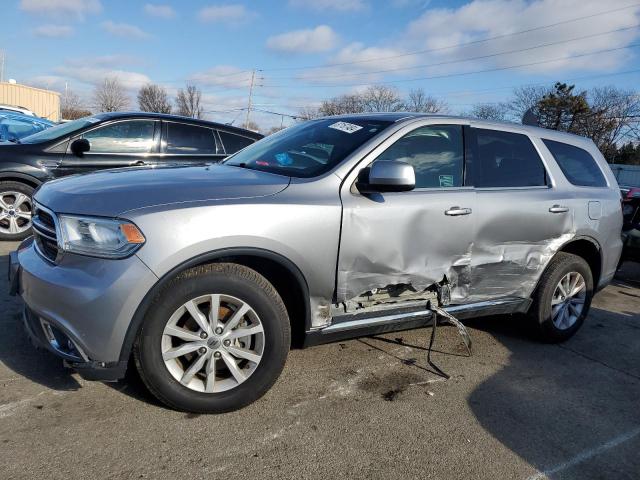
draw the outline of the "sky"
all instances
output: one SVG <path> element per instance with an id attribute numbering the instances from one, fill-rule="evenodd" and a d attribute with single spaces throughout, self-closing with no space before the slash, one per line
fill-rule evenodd
<path id="1" fill-rule="evenodd" d="M 92 89 L 106 77 L 117 76 L 131 95 L 133 109 L 137 90 L 149 81 L 164 86 L 171 96 L 188 82 L 201 88 L 206 117 L 215 121 L 244 123 L 251 79 L 255 70 L 252 119 L 263 128 L 291 124 L 301 108 L 317 106 L 324 99 L 365 89 L 371 83 L 396 87 L 401 95 L 416 87 L 447 102 L 452 113 L 465 113 L 473 104 L 506 101 L 514 87 L 535 84 L 550 85 L 559 80 L 577 84 L 577 88 L 609 85 L 636 90 L 640 76 L 640 0 L 475 0 L 471 1 L 417 0 L 307 0 L 257 1 L 160 0 L 156 2 L 129 0 L 1 0 L 0 51 L 4 52 L 4 76 L 25 84 L 63 91 L 66 85 L 91 105 Z"/>

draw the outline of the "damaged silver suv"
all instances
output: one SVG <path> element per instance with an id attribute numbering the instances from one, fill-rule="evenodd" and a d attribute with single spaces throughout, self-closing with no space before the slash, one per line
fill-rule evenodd
<path id="1" fill-rule="evenodd" d="M 262 396 L 280 376 L 292 341 L 310 345 L 349 337 L 422 326 L 429 323 L 433 306 L 460 318 L 518 311 L 536 326 L 542 340 L 563 341 L 577 332 L 587 315 L 593 294 L 612 279 L 621 252 L 621 204 L 616 180 L 591 140 L 544 129 L 448 117 L 393 113 L 325 118 L 302 123 L 251 145 L 220 164 L 107 171 L 48 182 L 35 193 L 34 237 L 25 241 L 11 257 L 11 288 L 25 299 L 24 321 L 31 336 L 89 379 L 114 380 L 122 378 L 131 358 L 146 385 L 161 401 L 174 408 L 194 412 L 225 412 L 245 406 Z"/>

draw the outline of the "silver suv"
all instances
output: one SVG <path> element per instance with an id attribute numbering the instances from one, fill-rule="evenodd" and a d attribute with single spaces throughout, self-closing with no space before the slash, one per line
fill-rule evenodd
<path id="1" fill-rule="evenodd" d="M 251 145 L 220 164 L 107 171 L 52 181 L 39 188 L 34 197 L 34 237 L 25 241 L 11 257 L 11 288 L 25 299 L 24 319 L 29 334 L 89 379 L 114 380 L 121 378 L 131 357 L 150 391 L 172 408 L 196 412 L 225 412 L 245 406 L 264 394 L 281 374 L 291 343 L 310 345 L 350 337 L 422 326 L 430 321 L 432 307 L 442 308 L 459 318 L 500 313 L 522 313 L 536 328 L 541 340 L 562 341 L 576 333 L 587 315 L 593 294 L 612 280 L 621 251 L 621 209 L 618 185 L 601 154 L 589 139 L 536 128 L 451 117 L 393 113 L 324 118 L 300 124 Z"/>

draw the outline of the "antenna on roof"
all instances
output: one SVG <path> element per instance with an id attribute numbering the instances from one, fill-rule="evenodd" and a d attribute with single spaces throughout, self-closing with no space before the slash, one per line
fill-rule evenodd
<path id="1" fill-rule="evenodd" d="M 532 108 L 529 108 L 524 114 L 522 118 L 522 124 L 524 125 L 535 126 L 539 126 L 539 120 L 537 116 L 534 112 Z"/>

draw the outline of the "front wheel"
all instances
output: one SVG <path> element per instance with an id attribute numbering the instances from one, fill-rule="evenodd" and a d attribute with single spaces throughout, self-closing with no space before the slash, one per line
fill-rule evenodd
<path id="1" fill-rule="evenodd" d="M 569 253 L 560 252 L 553 259 L 541 277 L 538 287 L 533 297 L 533 303 L 529 312 L 529 316 L 536 331 L 541 340 L 553 343 L 565 341 L 575 334 L 582 324 L 588 313 L 593 295 L 593 277 L 590 267 L 583 258 Z"/>
<path id="2" fill-rule="evenodd" d="M 30 235 L 31 228 L 32 208 L 32 203 L 31 199 L 34 189 L 26 184 L 13 181 L 0 181 L 0 240 L 9 241 L 15 241 L 22 240 Z"/>
<path id="3" fill-rule="evenodd" d="M 143 381 L 155 396 L 170 407 L 180 410 L 199 413 L 222 413 L 238 409 L 260 398 L 275 382 L 283 369 L 290 343 L 290 328 L 286 309 L 278 293 L 268 281 L 255 271 L 241 265 L 223 263 L 207 265 L 188 270 L 171 281 L 156 298 L 145 318 L 134 347 L 134 358 Z"/>

